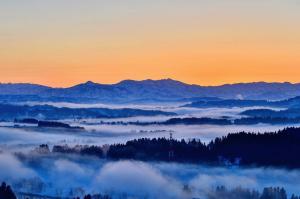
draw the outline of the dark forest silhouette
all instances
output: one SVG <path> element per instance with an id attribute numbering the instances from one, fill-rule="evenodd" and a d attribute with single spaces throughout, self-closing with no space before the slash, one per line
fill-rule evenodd
<path id="1" fill-rule="evenodd" d="M 15 194 L 12 190 L 10 186 L 3 182 L 0 187 L 0 199 L 17 199 Z"/>
<path id="2" fill-rule="evenodd" d="M 193 139 L 188 141 L 182 140 L 176 140 L 163 138 L 145 139 L 147 138 L 129 141 L 125 144 L 119 144 L 111 145 L 107 155 L 109 158 L 116 159 L 129 159 L 146 160 L 169 161 L 199 163 L 199 162 L 225 164 L 251 165 L 266 166 L 300 167 L 300 161 L 298 157 L 300 150 L 300 128 L 289 128 L 273 133 L 267 133 L 261 134 L 241 132 L 240 133 L 230 134 L 221 138 L 217 138 L 208 144 L 203 143 L 199 140 Z M 172 152 L 172 157 L 169 156 L 171 150 Z"/>
<path id="3" fill-rule="evenodd" d="M 248 133 L 244 132 L 228 134 L 229 135 L 217 138 L 207 144 L 200 140 L 192 139 L 187 141 L 183 139 L 179 140 L 167 138 L 154 138 L 152 139 L 144 138 L 128 141 L 124 144 L 115 144 L 108 146 L 83 146 L 79 145 L 74 147 L 70 147 L 66 145 L 57 145 L 52 148 L 52 153 L 64 153 L 95 156 L 101 158 L 113 159 L 114 160 L 127 159 L 147 161 L 167 161 L 193 163 L 204 163 L 220 165 L 271 166 L 293 168 L 300 168 L 300 161 L 299 157 L 300 149 L 300 128 L 287 128 L 278 132 L 266 133 Z M 48 145 L 41 145 L 36 151 L 50 152 Z"/>
<path id="4" fill-rule="evenodd" d="M 205 194 L 207 195 L 207 199 L 221 199 L 219 198 L 226 199 L 288 199 L 288 198 L 285 188 L 275 187 L 270 187 L 264 188 L 261 193 L 256 190 L 252 190 L 239 187 L 232 189 L 228 189 L 224 186 L 219 186 Z M 16 195 L 27 198 L 49 198 L 58 199 L 62 197 L 53 197 L 34 194 L 27 193 L 23 193 L 15 194 L 10 187 L 4 181 L 0 188 L 0 199 L 17 199 Z M 102 195 L 103 194 L 96 194 L 92 195 L 88 194 L 81 198 L 84 199 L 112 199 L 112 197 L 106 194 Z M 188 186 L 184 186 L 182 190 L 188 193 L 192 190 Z M 65 197 L 65 199 L 80 199 L 80 197 Z M 293 195 L 289 199 L 299 199 L 299 196 Z M 127 198 L 126 196 L 121 198 Z"/>

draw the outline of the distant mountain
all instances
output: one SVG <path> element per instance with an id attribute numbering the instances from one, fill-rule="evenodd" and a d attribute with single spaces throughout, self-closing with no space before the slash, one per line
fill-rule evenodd
<path id="1" fill-rule="evenodd" d="M 129 109 L 131 108 L 116 109 L 102 108 L 65 108 L 67 107 L 60 108 L 48 105 L 38 105 L 34 106 L 22 105 L 0 104 L 0 120 L 10 121 L 16 119 L 21 120 L 19 119 L 33 118 L 37 119 L 54 120 L 68 119 L 95 118 L 118 118 L 140 116 L 155 116 L 159 115 L 172 116 L 177 115 L 174 113 L 155 110 Z"/>
<path id="2" fill-rule="evenodd" d="M 206 101 L 200 100 L 202 101 L 196 101 L 185 105 L 182 107 L 204 108 L 216 108 L 214 107 L 223 108 L 244 107 L 261 106 L 272 106 L 273 104 L 273 103 L 266 100 L 243 100 L 229 99 L 227 100 L 222 100 L 210 101 Z"/>
<path id="3" fill-rule="evenodd" d="M 292 108 L 290 109 L 282 110 L 278 111 L 267 109 L 256 109 L 243 111 L 243 112 L 239 114 L 244 115 L 252 117 L 266 117 L 273 118 L 277 117 L 286 118 L 300 118 L 300 108 Z"/>
<path id="4" fill-rule="evenodd" d="M 161 80 L 145 80 L 141 81 L 127 80 L 122 81 L 116 84 L 100 84 L 89 81 L 69 88 L 53 88 L 45 86 L 33 84 L 0 84 L 0 101 L 5 101 L 6 96 L 17 96 L 22 100 L 30 99 L 36 101 L 43 101 L 47 100 L 54 101 L 67 101 L 82 102 L 86 101 L 93 102 L 107 102 L 111 103 L 150 102 L 185 101 L 194 101 L 193 99 L 205 98 L 210 99 L 224 98 L 225 99 L 244 99 L 267 100 L 277 100 L 290 98 L 300 96 L 300 84 L 282 83 L 270 83 L 262 82 L 250 83 L 228 84 L 220 86 L 206 86 L 192 85 L 170 79 L 165 79 Z"/>
<path id="5" fill-rule="evenodd" d="M 274 101 L 262 100 L 241 100 L 237 99 L 219 100 L 208 100 L 210 101 L 205 100 L 201 100 L 186 104 L 187 105 L 181 106 L 183 107 L 204 108 L 223 108 L 244 107 L 252 107 L 256 106 L 265 107 L 288 108 L 300 108 L 300 97 L 296 97 L 294 98 L 290 98 L 290 99 Z"/>
<path id="6" fill-rule="evenodd" d="M 46 86 L 36 84 L 22 83 L 8 83 L 6 84 L 0 83 L 0 94 L 3 95 L 36 95 L 46 91 L 51 90 L 51 88 Z"/>

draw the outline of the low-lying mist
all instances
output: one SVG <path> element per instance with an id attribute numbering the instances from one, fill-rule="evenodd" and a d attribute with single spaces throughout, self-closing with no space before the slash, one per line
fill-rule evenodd
<path id="1" fill-rule="evenodd" d="M 242 131 L 251 132 L 273 132 L 289 126 L 287 125 L 270 125 L 266 124 L 250 125 L 232 125 L 228 126 L 212 125 L 156 125 L 144 126 L 126 125 L 128 126 L 120 125 L 99 125 L 96 124 L 92 125 L 82 125 L 86 130 L 77 132 L 68 130 L 60 129 L 27 128 L 0 127 L 0 149 L 9 149 L 16 150 L 23 149 L 25 147 L 30 147 L 37 146 L 41 144 L 49 144 L 47 145 L 61 144 L 65 143 L 71 145 L 82 144 L 99 145 L 119 143 L 123 143 L 129 140 L 140 138 L 149 138 L 168 137 L 171 132 L 175 139 L 187 139 L 185 140 L 196 138 L 204 142 L 208 142 L 217 137 L 220 137 L 228 134 Z M 76 123 L 72 123 L 72 125 L 76 125 Z M 292 125 L 296 127 L 300 125 Z"/>
<path id="2" fill-rule="evenodd" d="M 53 196 L 82 196 L 87 193 L 106 193 L 116 198 L 120 196 L 133 196 L 132 198 L 167 199 L 177 199 L 198 197 L 203 198 L 218 186 L 224 185 L 229 188 L 242 187 L 261 191 L 265 187 L 284 187 L 289 194 L 300 194 L 300 170 L 289 170 L 276 168 L 249 168 L 227 167 L 217 167 L 202 165 L 130 161 L 109 161 L 96 158 L 74 155 L 64 155 L 52 154 L 44 155 L 32 154 L 29 150 L 41 144 L 55 145 L 59 144 L 78 145 L 100 145 L 118 143 L 123 143 L 129 140 L 140 138 L 168 137 L 171 131 L 175 139 L 190 139 L 195 138 L 200 139 L 204 142 L 208 142 L 215 138 L 240 131 L 255 132 L 271 132 L 287 127 L 287 125 L 268 125 L 264 124 L 254 125 L 232 125 L 228 126 L 210 125 L 151 125 L 147 126 L 125 125 L 100 125 L 98 119 L 90 120 L 86 119 L 85 123 L 81 121 L 65 121 L 73 126 L 83 126 L 86 130 L 76 132 L 60 129 L 49 129 L 26 127 L 14 127 L 14 123 L 4 122 L 0 123 L 0 162 L 0 180 L 12 184 L 15 191 L 41 194 Z M 188 117 L 192 116 L 201 117 L 239 117 L 240 108 L 232 109 L 204 109 L 170 107 L 143 107 L 175 112 L 181 117 Z M 153 117 L 142 117 L 111 119 L 105 119 L 105 121 L 161 121 L 169 118 L 167 116 L 157 116 Z M 26 155 L 13 155 L 20 151 Z"/>
<path id="3" fill-rule="evenodd" d="M 199 197 L 203 198 L 217 186 L 225 186 L 229 188 L 234 188 L 239 187 L 259 190 L 260 192 L 265 187 L 276 186 L 285 187 L 288 193 L 300 194 L 300 170 L 291 170 L 268 168 L 249 168 L 227 167 L 216 167 L 201 165 L 168 163 L 129 161 L 107 161 L 95 158 L 73 155 L 40 155 L 28 153 L 27 155 L 17 156 L 10 153 L 0 153 L 0 173 L 1 179 L 13 185 L 13 188 L 18 191 L 42 194 L 54 196 L 81 196 L 87 193 L 106 193 L 116 198 L 119 196 L 132 196 L 136 198 L 145 198 L 145 197 L 158 199 Z M 184 187 L 188 187 L 189 191 L 185 191 Z"/>

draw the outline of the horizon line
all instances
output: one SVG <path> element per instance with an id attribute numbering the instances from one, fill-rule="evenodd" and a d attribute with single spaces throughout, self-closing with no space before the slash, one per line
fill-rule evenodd
<path id="1" fill-rule="evenodd" d="M 90 80 L 84 81 L 80 83 L 75 83 L 70 86 L 53 86 L 45 84 L 32 82 L 0 82 L 0 85 L 17 84 L 28 84 L 32 85 L 43 86 L 51 88 L 69 88 L 80 85 L 90 83 L 101 85 L 116 85 L 121 83 L 125 81 L 132 81 L 136 82 L 151 81 L 162 81 L 167 80 L 179 82 L 184 84 L 197 86 L 208 87 L 216 87 L 228 85 L 246 84 L 265 83 L 270 84 L 274 83 L 283 84 L 289 84 L 293 85 L 300 84 L 300 82 L 280 81 L 259 81 L 239 82 L 235 82 L 227 83 L 212 85 L 204 85 L 193 83 L 189 83 L 175 79 L 170 78 L 154 79 L 149 78 L 145 79 L 138 80 L 134 79 L 126 79 L 120 80 L 114 83 L 101 83 L 94 81 Z"/>

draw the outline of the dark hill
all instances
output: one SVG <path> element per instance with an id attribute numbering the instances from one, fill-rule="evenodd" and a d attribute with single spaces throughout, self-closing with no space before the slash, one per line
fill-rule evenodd
<path id="1" fill-rule="evenodd" d="M 220 86 L 205 86 L 193 85 L 170 79 L 154 80 L 149 79 L 141 81 L 125 80 L 115 84 L 99 84 L 90 81 L 67 88 L 53 88 L 45 86 L 32 84 L 0 84 L 0 100 L 7 95 L 25 95 L 30 96 L 37 101 L 45 99 L 53 101 L 57 99 L 61 101 L 65 100 L 79 102 L 84 102 L 85 100 L 97 102 L 122 103 L 150 99 L 154 102 L 159 101 L 170 101 L 197 98 L 211 98 L 238 99 L 275 100 L 280 100 L 300 96 L 300 84 L 282 83 L 272 83 L 260 82 L 250 83 L 228 84 Z"/>

